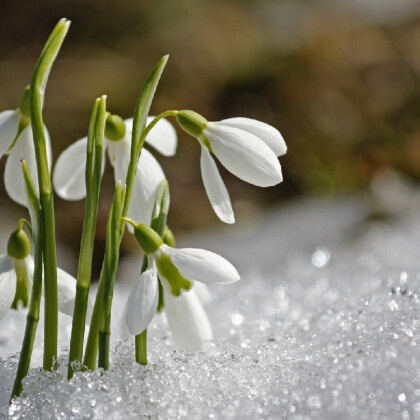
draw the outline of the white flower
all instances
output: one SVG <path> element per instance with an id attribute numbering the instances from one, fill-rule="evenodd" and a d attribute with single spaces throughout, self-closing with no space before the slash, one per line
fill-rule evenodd
<path id="1" fill-rule="evenodd" d="M 286 153 L 287 147 L 279 131 L 268 124 L 252 119 L 239 117 L 227 119 L 217 122 L 207 122 L 204 118 L 192 111 L 180 111 L 177 115 L 177 119 L 183 129 L 198 139 L 201 144 L 201 171 L 204 185 L 209 199 L 218 217 L 226 223 L 234 223 L 235 219 L 229 195 L 215 163 L 211 155 L 211 151 L 227 170 L 239 178 L 256 186 L 267 187 L 280 183 L 283 179 L 280 164 L 277 157 Z"/>
<path id="2" fill-rule="evenodd" d="M 85 177 L 87 136 L 75 142 L 60 155 L 55 166 L 53 176 L 53 183 L 55 190 L 60 197 L 67 200 L 80 200 L 86 196 Z M 150 223 L 156 190 L 159 184 L 164 178 L 164 174 L 158 162 L 149 151 L 143 148 L 138 164 L 128 216 L 144 223 Z M 130 159 L 131 137 L 133 119 L 126 119 L 125 124 L 125 135 L 119 140 L 115 141 L 105 138 L 103 150 L 108 149 L 108 156 L 114 171 L 114 176 L 116 184 L 120 181 L 124 184 Z M 177 143 L 176 131 L 167 120 L 161 118 L 144 140 L 165 156 L 171 156 L 175 154 Z M 147 123 L 151 122 L 155 117 L 148 117 Z"/>
<path id="3" fill-rule="evenodd" d="M 144 331 L 152 320 L 157 308 L 159 296 L 158 275 L 165 290 L 165 308 L 174 338 L 181 349 L 196 350 L 201 349 L 204 342 L 212 339 L 211 327 L 203 308 L 192 287 L 195 281 L 206 283 L 218 283 L 225 284 L 234 282 L 240 279 L 238 272 L 231 263 L 217 254 L 205 250 L 188 248 L 176 249 L 162 243 L 158 249 L 149 255 L 149 267 L 138 279 L 132 290 L 127 303 L 126 322 L 131 334 L 137 335 Z M 181 292 L 191 290 L 185 294 Z"/>
<path id="4" fill-rule="evenodd" d="M 196 287 L 202 283 L 197 283 L 188 293 L 184 293 L 178 297 L 174 297 L 172 294 L 165 291 L 164 296 L 165 308 L 168 324 L 175 342 L 180 350 L 193 351 L 202 351 L 205 343 L 213 340 L 213 335 L 212 328 L 197 292 Z"/>
<path id="5" fill-rule="evenodd" d="M 18 273 L 24 277 L 24 281 L 27 281 L 28 302 L 31 294 L 34 269 L 34 261 L 30 255 L 22 259 L 16 259 L 11 257 L 6 254 L 0 255 L 0 319 L 2 318 L 13 303 L 17 289 Z M 76 290 L 76 280 L 70 275 L 64 271 L 58 268 L 57 273 L 58 303 L 58 310 L 63 313 L 68 315 L 73 316 L 74 305 Z M 88 303 L 88 319 L 90 319 L 93 307 L 90 301 Z"/>
<path id="6" fill-rule="evenodd" d="M 11 199 L 23 206 L 27 206 L 25 191 L 25 184 L 21 166 L 21 160 L 24 159 L 27 164 L 29 172 L 36 187 L 38 190 L 38 177 L 32 130 L 29 117 L 25 116 L 19 109 L 0 112 L 0 158 L 5 154 L 9 154 L 6 164 L 4 179 L 6 190 Z M 48 163 L 51 167 L 51 147 L 49 133 L 44 125 L 46 138 Z"/>

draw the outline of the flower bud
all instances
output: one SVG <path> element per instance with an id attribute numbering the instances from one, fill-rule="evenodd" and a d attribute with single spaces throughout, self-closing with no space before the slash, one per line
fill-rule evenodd
<path id="1" fill-rule="evenodd" d="M 11 257 L 17 259 L 22 259 L 28 256 L 30 252 L 30 240 L 22 228 L 18 228 L 10 235 L 7 246 L 7 254 Z"/>
<path id="2" fill-rule="evenodd" d="M 139 245 L 142 249 L 146 255 L 151 254 L 158 250 L 163 243 L 162 238 L 151 228 L 143 224 L 138 224 L 130 222 L 134 228 L 134 234 L 137 241 Z"/>
<path id="3" fill-rule="evenodd" d="M 177 120 L 181 128 L 193 137 L 198 138 L 201 136 L 208 123 L 206 119 L 197 113 L 191 110 L 182 110 L 184 111 L 179 111 L 176 115 Z"/>
<path id="4" fill-rule="evenodd" d="M 107 117 L 105 127 L 105 136 L 108 140 L 115 141 L 119 141 L 123 139 L 126 133 L 126 127 L 124 121 L 120 116 L 116 115 L 108 114 Z"/>

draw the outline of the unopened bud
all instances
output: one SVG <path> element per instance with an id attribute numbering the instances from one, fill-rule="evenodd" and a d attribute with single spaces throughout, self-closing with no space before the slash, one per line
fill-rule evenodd
<path id="1" fill-rule="evenodd" d="M 30 241 L 27 235 L 22 228 L 17 228 L 10 236 L 7 245 L 7 254 L 11 257 L 17 259 L 22 259 L 28 256 L 30 252 Z"/>
<path id="2" fill-rule="evenodd" d="M 108 140 L 115 141 L 119 141 L 123 139 L 126 133 L 126 127 L 124 121 L 120 116 L 116 115 L 108 114 L 106 121 L 105 128 L 105 136 Z"/>

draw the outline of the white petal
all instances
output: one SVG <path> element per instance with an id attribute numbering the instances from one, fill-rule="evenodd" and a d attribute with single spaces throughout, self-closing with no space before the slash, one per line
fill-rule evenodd
<path id="1" fill-rule="evenodd" d="M 34 266 L 34 261 L 32 256 L 30 255 L 28 255 L 25 259 L 26 266 L 27 270 L 28 278 L 27 276 L 28 284 L 28 288 L 29 298 L 30 298 L 32 291 L 33 282 Z"/>
<path id="2" fill-rule="evenodd" d="M 47 159 L 48 163 L 49 170 L 51 173 L 52 163 L 52 152 L 51 141 L 49 133 L 46 126 L 44 125 L 45 134 L 46 142 Z"/>
<path id="3" fill-rule="evenodd" d="M 139 161 L 136 175 L 134 181 L 132 195 L 128 212 L 128 217 L 134 220 L 138 223 L 142 223 L 148 225 L 150 224 L 154 203 L 158 186 L 165 176 L 160 165 L 151 153 L 147 150 L 143 148 Z"/>
<path id="4" fill-rule="evenodd" d="M 80 200 L 86 196 L 85 175 L 87 138 L 85 137 L 75 142 L 61 153 L 57 160 L 53 173 L 53 185 L 56 192 L 61 198 L 68 200 Z"/>
<path id="5" fill-rule="evenodd" d="M 133 288 L 127 301 L 126 318 L 126 324 L 132 335 L 138 335 L 146 329 L 152 320 L 157 309 L 159 296 L 159 291 L 156 268 L 152 267 L 140 275 Z"/>
<path id="6" fill-rule="evenodd" d="M 159 120 L 146 137 L 145 141 L 155 148 L 160 153 L 165 156 L 171 156 L 175 155 L 177 146 L 177 134 L 175 129 L 169 121 L 163 118 Z M 155 117 L 147 117 L 147 124 L 151 123 Z"/>
<path id="7" fill-rule="evenodd" d="M 176 153 L 177 143 L 177 134 L 175 129 L 171 123 L 167 120 L 163 118 L 164 119 L 159 120 L 156 124 L 151 130 L 145 140 L 149 144 L 155 148 L 160 153 L 165 156 L 172 156 Z M 132 130 L 133 118 L 125 120 L 127 131 L 131 137 Z M 155 117 L 149 116 L 146 123 L 149 124 L 152 122 Z"/>
<path id="8" fill-rule="evenodd" d="M 208 286 L 205 283 L 197 282 L 194 285 L 194 291 L 197 296 L 202 304 L 205 305 L 209 303 L 213 298 Z"/>
<path id="9" fill-rule="evenodd" d="M 217 124 L 240 129 L 255 135 L 268 145 L 273 152 L 278 156 L 284 155 L 287 151 L 287 146 L 282 136 L 278 130 L 272 126 L 263 122 L 253 119 L 241 117 L 237 117 L 235 118 L 225 119 L 217 123 Z"/>
<path id="10" fill-rule="evenodd" d="M 201 148 L 201 172 L 204 185 L 209 199 L 216 214 L 223 222 L 231 224 L 235 222 L 234 214 L 232 208 L 230 197 L 216 165 L 207 148 L 203 146 Z"/>
<path id="11" fill-rule="evenodd" d="M 13 302 L 16 291 L 16 274 L 14 268 L 14 260 L 6 255 L 2 255 L 0 258 L 0 320 L 4 315 L 10 308 Z"/>
<path id="12" fill-rule="evenodd" d="M 5 154 L 7 150 L 12 144 L 18 131 L 19 124 L 21 117 L 21 113 L 17 110 L 8 110 L 0 113 L 0 158 Z"/>
<path id="13" fill-rule="evenodd" d="M 58 301 L 58 310 L 63 313 L 68 315 L 73 316 L 74 306 L 76 291 L 76 279 L 69 274 L 63 270 L 57 268 L 57 279 Z"/>
<path id="14" fill-rule="evenodd" d="M 208 140 L 213 151 L 216 156 L 225 167 L 236 176 L 245 181 L 261 187 L 266 187 L 276 185 L 282 181 L 282 176 L 280 164 L 275 154 L 264 142 L 254 135 L 245 131 L 239 129 L 223 126 L 216 123 L 209 123 L 204 132 Z"/>
<path id="15" fill-rule="evenodd" d="M 190 351 L 198 351 L 203 350 L 204 343 L 213 339 L 212 328 L 205 312 L 200 302 L 193 289 L 185 293 L 178 297 L 174 297 L 171 293 L 165 293 L 165 309 L 169 326 L 173 337 L 179 349 Z"/>
<path id="16" fill-rule="evenodd" d="M 207 250 L 191 248 L 184 248 L 176 249 L 163 244 L 159 249 L 159 251 L 167 254 L 170 258 L 172 262 L 178 269 L 183 277 L 189 280 L 198 281 L 205 283 L 231 283 L 239 280 L 240 276 L 234 266 L 228 261 L 219 255 Z"/>
<path id="17" fill-rule="evenodd" d="M 21 160 L 23 159 L 27 162 L 28 169 L 37 190 L 38 190 L 38 179 L 34 145 L 31 127 L 27 126 L 22 132 L 10 153 L 6 163 L 5 170 L 4 179 L 6 190 L 10 198 L 23 206 L 27 206 L 26 192 L 24 178 L 21 165 Z"/>
<path id="18" fill-rule="evenodd" d="M 115 177 L 116 185 L 120 180 L 124 185 L 126 178 L 126 174 L 130 160 L 131 139 L 131 135 L 128 133 L 126 133 L 125 137 L 118 141 L 114 141 L 106 140 L 106 146 L 108 151 L 108 155 L 111 165 L 118 170 L 118 179 L 116 173 L 114 173 Z"/>

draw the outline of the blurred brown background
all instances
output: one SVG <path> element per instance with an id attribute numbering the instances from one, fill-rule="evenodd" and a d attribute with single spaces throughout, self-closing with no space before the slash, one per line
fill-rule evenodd
<path id="1" fill-rule="evenodd" d="M 281 131 L 290 150 L 281 160 L 285 182 L 279 186 L 261 189 L 242 182 L 219 167 L 230 193 L 237 219 L 243 220 L 270 205 L 302 194 L 335 194 L 357 191 L 366 187 L 373 175 L 384 168 L 393 168 L 416 180 L 420 180 L 420 2 L 413 0 L 277 0 L 210 0 L 100 1 L 62 0 L 30 2 L 19 0 L 0 2 L 0 110 L 15 108 L 49 32 L 61 16 L 69 18 L 73 23 L 50 76 L 45 105 L 45 119 L 52 138 L 54 158 L 72 142 L 86 134 L 89 116 L 95 97 L 108 94 L 108 109 L 126 118 L 131 116 L 140 87 L 155 62 L 164 54 L 169 53 L 170 59 L 151 108 L 154 114 L 170 109 L 194 109 L 211 120 L 237 116 L 256 118 L 272 124 Z M 172 199 L 169 223 L 178 231 L 219 223 L 206 197 L 199 170 L 199 148 L 196 141 L 179 131 L 178 155 L 169 159 L 157 155 L 170 182 Z M 64 202 L 57 198 L 57 235 L 78 250 L 85 202 Z M 104 226 L 113 186 L 111 172 L 107 171 L 103 184 L 98 246 L 103 247 Z M 8 198 L 1 182 L 0 207 L 15 206 Z M 0 169 L 4 168 L 4 157 L 0 162 Z"/>

